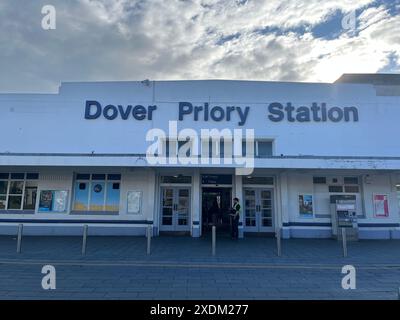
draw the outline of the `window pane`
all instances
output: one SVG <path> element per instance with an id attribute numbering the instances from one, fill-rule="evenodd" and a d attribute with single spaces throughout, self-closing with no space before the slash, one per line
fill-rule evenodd
<path id="1" fill-rule="evenodd" d="M 316 184 L 326 184 L 326 177 L 313 177 L 313 183 Z"/>
<path id="2" fill-rule="evenodd" d="M 345 192 L 350 193 L 359 193 L 359 186 L 345 186 Z"/>
<path id="3" fill-rule="evenodd" d="M 11 181 L 10 186 L 9 194 L 22 194 L 23 190 L 24 182 L 22 181 Z"/>
<path id="4" fill-rule="evenodd" d="M 88 205 L 87 207 L 88 201 L 89 191 L 87 185 L 89 183 L 76 182 L 75 185 L 75 194 L 73 210 L 80 211 L 84 211 L 88 210 Z"/>
<path id="5" fill-rule="evenodd" d="M 39 178 L 39 174 L 37 173 L 27 173 L 27 177 L 26 178 L 31 180 L 35 180 Z"/>
<path id="6" fill-rule="evenodd" d="M 329 192 L 335 193 L 339 193 L 343 192 L 343 187 L 341 186 L 329 186 Z"/>
<path id="7" fill-rule="evenodd" d="M 120 188 L 120 183 L 112 183 L 112 189 L 117 190 L 121 189 Z"/>
<path id="8" fill-rule="evenodd" d="M 37 189 L 36 187 L 26 187 L 25 190 L 24 200 L 24 204 L 23 209 L 26 210 L 34 210 L 35 208 L 36 201 Z"/>
<path id="9" fill-rule="evenodd" d="M 0 179 L 8 179 L 9 177 L 9 173 L 0 173 Z"/>
<path id="10" fill-rule="evenodd" d="M 20 210 L 21 208 L 22 200 L 22 196 L 9 196 L 8 203 L 8 209 L 16 209 Z"/>
<path id="11" fill-rule="evenodd" d="M 25 175 L 24 173 L 11 173 L 11 179 L 24 179 Z"/>
<path id="12" fill-rule="evenodd" d="M 0 194 L 7 194 L 7 192 L 8 182 L 6 181 L 0 181 Z"/>
<path id="13" fill-rule="evenodd" d="M 25 188 L 30 187 L 36 187 L 38 186 L 38 182 L 36 181 L 26 181 L 25 184 Z"/>
<path id="14" fill-rule="evenodd" d="M 344 177 L 344 184 L 358 184 L 358 177 Z"/>
<path id="15" fill-rule="evenodd" d="M 262 158 L 272 156 L 272 142 L 268 141 L 257 141 L 258 147 L 258 152 L 257 156 Z"/>
<path id="16" fill-rule="evenodd" d="M 119 183 L 108 182 L 107 185 L 107 191 L 106 202 L 105 211 L 113 211 L 118 212 L 119 210 L 120 192 Z"/>
<path id="17" fill-rule="evenodd" d="M 93 211 L 104 211 L 104 205 L 105 187 L 105 183 L 103 182 L 93 182 L 91 187 L 91 191 L 90 210 Z"/>
<path id="18" fill-rule="evenodd" d="M 121 180 L 121 174 L 108 174 L 107 177 L 108 180 Z"/>
<path id="19" fill-rule="evenodd" d="M 77 180 L 89 180 L 90 178 L 90 174 L 77 174 L 76 177 Z"/>
<path id="20" fill-rule="evenodd" d="M 92 176 L 92 180 L 105 180 L 105 174 L 93 174 Z"/>
<path id="21" fill-rule="evenodd" d="M 7 196 L 3 195 L 1 196 L 0 197 L 0 210 L 4 210 L 6 207 L 6 197 Z"/>
<path id="22" fill-rule="evenodd" d="M 254 141 L 253 146 L 252 148 L 250 141 L 246 142 L 245 140 L 243 141 L 242 142 L 242 156 L 244 156 L 253 157 L 255 153 L 256 149 L 255 147 L 256 141 Z M 247 150 L 248 149 L 250 150 Z"/>

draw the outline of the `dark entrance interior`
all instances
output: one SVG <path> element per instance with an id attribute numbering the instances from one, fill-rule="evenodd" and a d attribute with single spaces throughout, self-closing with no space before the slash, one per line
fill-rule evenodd
<path id="1" fill-rule="evenodd" d="M 231 205 L 231 188 L 211 187 L 204 187 L 202 190 L 202 229 L 204 234 L 210 233 L 214 224 L 217 228 L 217 232 L 227 234 L 229 234 L 230 230 L 230 216 L 229 216 Z"/>

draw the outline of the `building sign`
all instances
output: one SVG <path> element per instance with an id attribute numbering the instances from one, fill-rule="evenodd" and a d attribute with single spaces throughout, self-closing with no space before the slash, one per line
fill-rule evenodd
<path id="1" fill-rule="evenodd" d="M 388 195 L 380 194 L 374 194 L 373 196 L 374 216 L 377 217 L 388 217 L 389 215 L 388 199 Z"/>
<path id="2" fill-rule="evenodd" d="M 279 102 L 271 102 L 266 109 L 266 119 L 272 122 L 318 122 L 359 122 L 358 110 L 355 106 L 345 107 L 328 107 L 326 103 L 312 103 L 311 106 L 295 106 L 290 102 L 283 104 Z M 183 121 L 188 119 L 194 121 L 202 121 L 206 122 L 210 121 L 219 122 L 224 121 L 228 122 L 233 121 L 239 126 L 244 126 L 251 111 L 250 106 L 239 106 L 231 105 L 227 106 L 215 105 L 211 105 L 207 102 L 199 105 L 195 105 L 190 102 L 178 102 L 178 120 Z M 94 120 L 102 117 L 108 120 L 113 120 L 118 119 L 125 120 L 132 119 L 140 121 L 145 120 L 152 120 L 157 109 L 157 105 L 150 105 L 146 106 L 140 105 L 116 105 L 110 104 L 102 106 L 100 102 L 93 100 L 87 100 L 85 106 L 85 112 L 84 117 L 88 120 Z"/>
<path id="3" fill-rule="evenodd" d="M 202 184 L 205 185 L 231 185 L 232 183 L 232 175 L 216 175 L 204 174 L 201 176 L 202 180 Z"/>
<path id="4" fill-rule="evenodd" d="M 312 195 L 300 194 L 298 197 L 299 213 L 301 218 L 313 218 L 313 197 Z"/>

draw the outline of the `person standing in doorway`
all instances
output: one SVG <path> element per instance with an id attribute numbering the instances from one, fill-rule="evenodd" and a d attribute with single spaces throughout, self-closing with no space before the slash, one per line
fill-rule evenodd
<path id="1" fill-rule="evenodd" d="M 231 232 L 232 239 L 238 239 L 238 228 L 240 216 L 240 211 L 241 207 L 239 201 L 239 200 L 236 196 L 233 200 L 233 205 L 231 211 L 231 222 L 232 220 L 231 227 L 232 227 Z"/>

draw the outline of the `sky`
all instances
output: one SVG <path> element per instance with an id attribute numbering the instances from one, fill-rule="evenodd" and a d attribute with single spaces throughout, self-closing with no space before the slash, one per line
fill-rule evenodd
<path id="1" fill-rule="evenodd" d="M 61 81 L 114 81 L 204 79 L 225 79 L 283 81 L 332 82 L 345 73 L 400 73 L 400 0 L 302 0 L 276 1 L 272 0 L 71 0 L 0 0 L 0 92 L 57 92 Z M 43 29 L 41 20 L 50 21 L 42 9 L 44 5 L 52 5 L 55 10 L 55 29 Z"/>

